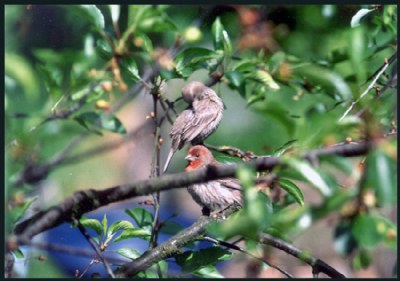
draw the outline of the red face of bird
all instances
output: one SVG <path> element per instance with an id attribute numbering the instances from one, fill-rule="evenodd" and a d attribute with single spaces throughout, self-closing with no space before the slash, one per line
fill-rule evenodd
<path id="1" fill-rule="evenodd" d="M 206 167 L 208 165 L 214 161 L 214 158 L 211 152 L 205 147 L 201 145 L 198 145 L 191 147 L 188 152 L 188 155 L 184 158 L 190 163 L 185 167 L 185 171 L 190 171 Z"/>
<path id="2" fill-rule="evenodd" d="M 196 81 L 192 81 L 185 86 L 182 91 L 182 96 L 185 101 L 190 104 L 191 103 L 192 103 L 196 95 L 197 94 L 201 93 L 204 88 L 206 87 L 203 83 Z"/>

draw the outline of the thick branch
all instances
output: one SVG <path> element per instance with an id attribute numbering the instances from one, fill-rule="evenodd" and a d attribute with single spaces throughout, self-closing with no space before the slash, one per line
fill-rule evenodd
<path id="1" fill-rule="evenodd" d="M 15 229 L 15 233 L 26 238 L 30 238 L 37 234 L 57 226 L 65 221 L 70 222 L 73 218 L 77 218 L 86 213 L 106 205 L 135 197 L 151 194 L 155 192 L 167 190 L 178 187 L 182 188 L 194 183 L 198 183 L 228 177 L 234 177 L 237 169 L 242 166 L 252 167 L 258 171 L 269 170 L 280 164 L 279 158 L 273 157 L 263 157 L 256 160 L 238 164 L 215 166 L 210 166 L 204 169 L 187 173 L 187 172 L 169 175 L 165 175 L 159 178 L 154 178 L 136 182 L 131 184 L 121 185 L 101 190 L 97 190 L 89 189 L 77 192 L 56 206 L 54 206 L 47 210 L 39 212 L 28 219 L 18 224 Z M 330 147 L 322 149 L 313 150 L 303 155 L 304 158 L 311 157 L 318 157 L 324 155 L 336 155 L 348 157 L 364 155 L 369 149 L 372 143 L 366 142 L 354 144 L 347 144 Z"/>
<path id="2" fill-rule="evenodd" d="M 151 250 L 147 251 L 141 256 L 135 260 L 123 266 L 121 270 L 117 276 L 120 277 L 129 276 L 133 276 L 138 273 L 145 270 L 150 267 L 154 264 L 162 260 L 172 256 L 180 251 L 180 249 L 188 243 L 194 240 L 199 239 L 204 235 L 206 230 L 206 226 L 214 220 L 212 217 L 205 216 L 201 216 L 194 224 L 170 238 L 170 239 L 156 247 Z M 228 216 L 232 213 L 237 210 L 237 206 L 231 206 L 231 207 L 223 211 L 221 215 Z"/>
<path id="3" fill-rule="evenodd" d="M 140 272 L 145 270 L 160 261 L 173 256 L 181 250 L 179 250 L 189 242 L 203 237 L 206 231 L 206 226 L 214 220 L 210 217 L 202 216 L 199 220 L 192 225 L 150 251 L 146 251 L 144 254 L 132 262 L 125 264 L 117 274 L 118 277 L 122 277 L 133 276 Z M 260 233 L 257 238 L 260 243 L 266 244 L 288 253 L 305 262 L 311 266 L 314 274 L 323 273 L 333 278 L 344 278 L 345 276 L 337 271 L 333 268 L 323 261 L 310 255 L 290 244 L 280 239 L 264 233 Z M 228 216 L 235 211 L 237 207 L 232 206 L 221 213 L 224 217 Z"/>

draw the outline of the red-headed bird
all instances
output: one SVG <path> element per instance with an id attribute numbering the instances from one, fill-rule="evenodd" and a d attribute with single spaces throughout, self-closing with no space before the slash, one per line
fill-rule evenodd
<path id="1" fill-rule="evenodd" d="M 210 211 L 218 211 L 222 210 L 235 202 L 242 206 L 242 188 L 239 182 L 236 178 L 227 178 L 225 179 L 220 179 L 207 182 L 189 185 L 188 190 L 192 197 L 199 205 L 203 207 L 203 214 L 207 213 L 207 209 Z M 188 155 L 184 158 L 189 162 L 184 171 L 192 171 L 203 168 L 209 165 L 213 165 L 217 166 L 222 164 L 215 160 L 211 152 L 205 147 L 201 145 L 197 145 L 189 148 Z"/>

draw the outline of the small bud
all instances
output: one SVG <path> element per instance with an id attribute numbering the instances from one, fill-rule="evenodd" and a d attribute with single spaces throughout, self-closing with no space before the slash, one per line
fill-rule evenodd
<path id="1" fill-rule="evenodd" d="M 161 145 L 163 144 L 163 138 L 160 137 L 158 141 L 160 146 Z"/>
<path id="2" fill-rule="evenodd" d="M 155 113 L 153 112 L 154 111 L 150 112 L 150 117 L 153 118 L 155 117 Z"/>
<path id="3" fill-rule="evenodd" d="M 109 82 L 105 82 L 101 84 L 101 86 L 103 89 L 104 90 L 107 92 L 111 92 L 113 88 L 113 87 L 112 83 L 108 81 Z"/>
<path id="4" fill-rule="evenodd" d="M 345 139 L 345 143 L 349 144 L 350 143 L 352 142 L 352 138 L 350 137 L 346 137 Z"/>
<path id="5" fill-rule="evenodd" d="M 91 77 L 95 77 L 97 74 L 97 70 L 93 68 L 92 68 L 89 73 L 90 78 Z"/>
<path id="6" fill-rule="evenodd" d="M 371 190 L 366 190 L 362 195 L 362 202 L 368 207 L 374 207 L 376 204 L 376 197 L 373 191 Z"/>
<path id="7" fill-rule="evenodd" d="M 183 35 L 185 40 L 186 40 L 189 42 L 198 41 L 202 36 L 202 34 L 199 28 L 194 26 L 192 26 L 187 28 L 186 28 Z"/>
<path id="8" fill-rule="evenodd" d="M 110 105 L 109 107 L 109 102 L 106 101 L 102 99 L 97 101 L 96 102 L 95 107 L 98 109 L 106 110 L 109 109 Z"/>
<path id="9" fill-rule="evenodd" d="M 396 239 L 397 235 L 396 231 L 393 229 L 389 229 L 387 232 L 386 237 L 388 240 L 392 240 Z"/>
<path id="10" fill-rule="evenodd" d="M 121 83 L 119 88 L 120 92 L 126 92 L 128 88 L 128 86 L 124 83 L 123 82 Z"/>

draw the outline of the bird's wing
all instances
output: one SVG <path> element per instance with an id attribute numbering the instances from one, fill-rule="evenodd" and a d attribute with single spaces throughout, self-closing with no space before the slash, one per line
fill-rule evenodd
<path id="1" fill-rule="evenodd" d="M 238 180 L 235 178 L 229 178 L 227 179 L 218 179 L 218 182 L 222 184 L 225 187 L 229 189 L 236 190 L 242 191 L 242 186 L 240 184 L 239 180 Z"/>
<path id="2" fill-rule="evenodd" d="M 186 109 L 177 117 L 171 129 L 170 135 L 172 139 L 172 149 L 175 151 L 182 148 L 186 140 L 184 137 L 184 132 L 186 128 L 188 123 L 194 118 L 194 113 L 192 109 Z"/>
<path id="3" fill-rule="evenodd" d="M 208 133 L 216 126 L 211 126 L 212 122 L 218 122 L 217 117 L 221 115 L 220 110 L 217 105 L 213 102 L 207 101 L 199 102 L 194 110 L 193 118 L 189 119 L 183 131 L 182 139 L 183 139 L 187 142 L 191 141 L 197 137 L 201 133 L 208 135 Z"/>

